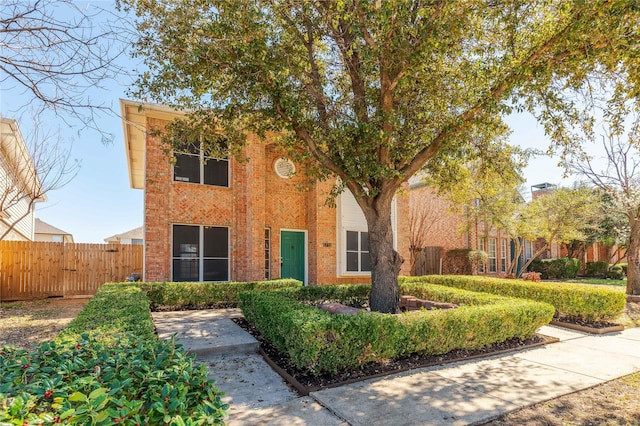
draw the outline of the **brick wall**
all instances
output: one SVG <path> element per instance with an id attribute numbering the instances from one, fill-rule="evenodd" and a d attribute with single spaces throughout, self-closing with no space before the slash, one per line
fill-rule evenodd
<path id="1" fill-rule="evenodd" d="M 145 281 L 163 281 L 171 279 L 172 224 L 178 224 L 228 227 L 230 236 L 230 279 L 239 281 L 264 279 L 265 273 L 265 254 L 264 233 L 266 227 L 271 230 L 270 265 L 271 279 L 280 277 L 280 231 L 284 229 L 306 231 L 307 239 L 307 275 L 309 284 L 361 283 L 369 281 L 369 277 L 338 277 L 336 264 L 337 254 L 336 229 L 337 211 L 325 203 L 332 185 L 330 181 L 309 183 L 300 164 L 296 164 L 297 175 L 287 180 L 280 177 L 274 172 L 274 163 L 282 155 L 269 140 L 261 141 L 254 135 L 248 135 L 248 146 L 243 150 L 244 161 L 230 160 L 231 183 L 229 188 L 174 181 L 170 159 L 157 138 L 146 135 L 145 206 Z M 398 250 L 406 260 L 402 273 L 408 273 L 408 196 L 399 196 L 398 201 Z M 147 117 L 147 127 L 162 129 L 166 122 L 158 119 Z"/>

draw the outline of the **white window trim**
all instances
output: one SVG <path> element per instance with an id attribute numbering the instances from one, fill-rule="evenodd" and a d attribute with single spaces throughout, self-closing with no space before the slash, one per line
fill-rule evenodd
<path id="1" fill-rule="evenodd" d="M 507 256 L 508 246 L 509 248 L 508 240 L 505 238 L 501 238 L 500 241 L 500 272 L 506 273 L 504 272 L 506 272 L 508 268 Z M 504 269 L 503 267 L 504 264 Z"/>
<path id="2" fill-rule="evenodd" d="M 173 259 L 180 259 L 173 256 L 174 226 L 195 226 L 199 227 L 199 242 L 198 240 L 200 254 L 198 257 L 198 267 L 199 281 L 194 282 L 232 282 L 231 257 L 231 252 L 230 227 L 217 225 L 201 225 L 182 223 L 171 223 L 171 244 L 170 251 L 171 255 L 170 260 L 170 274 L 172 282 L 174 278 L 173 263 Z M 199 278 L 204 278 L 204 252 L 203 248 L 204 244 L 204 227 L 212 227 L 227 228 L 227 239 L 228 243 L 227 250 L 228 254 L 227 261 L 227 267 L 228 275 L 226 281 L 204 281 Z"/>
<path id="3" fill-rule="evenodd" d="M 359 277 L 370 277 L 372 272 L 361 272 L 347 271 L 346 266 L 346 231 L 368 232 L 366 218 L 360 226 L 350 226 L 348 229 L 344 227 L 342 216 L 342 193 L 336 197 L 336 275 L 338 278 Z M 391 206 L 391 213 L 393 236 L 393 247 L 396 251 L 398 246 L 397 241 L 398 234 L 397 229 L 398 216 L 397 215 L 397 200 L 394 196 Z"/>
<path id="4" fill-rule="evenodd" d="M 490 236 L 487 240 L 487 252 L 488 256 L 487 263 L 489 273 L 498 273 L 498 267 L 497 244 L 497 239 Z M 491 264 L 493 259 L 495 266 L 492 271 Z M 493 250 L 490 248 L 493 244 Z"/>

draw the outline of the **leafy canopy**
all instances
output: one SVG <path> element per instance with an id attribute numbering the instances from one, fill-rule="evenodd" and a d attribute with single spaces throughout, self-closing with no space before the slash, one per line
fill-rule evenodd
<path id="1" fill-rule="evenodd" d="M 627 77 L 626 94 L 638 94 L 638 7 L 636 1 L 577 1 L 557 0 L 507 1 L 483 0 L 449 1 L 309 1 L 305 0 L 235 1 L 174 0 L 170 1 L 121 0 L 123 5 L 134 8 L 139 16 L 137 52 L 149 69 L 140 76 L 134 96 L 191 111 L 187 124 L 205 133 L 223 130 L 231 147 L 246 142 L 241 130 L 284 131 L 279 141 L 298 159 L 316 159 L 312 172 L 324 177 L 330 171 L 341 178 L 357 198 L 375 198 L 393 191 L 426 164 L 438 171 L 483 151 L 468 144 L 473 139 L 488 147 L 496 134 L 503 132 L 502 116 L 515 108 L 530 110 L 542 121 L 549 135 L 559 144 L 571 145 L 571 127 L 584 117 L 568 94 L 584 88 L 586 76 L 616 72 Z"/>

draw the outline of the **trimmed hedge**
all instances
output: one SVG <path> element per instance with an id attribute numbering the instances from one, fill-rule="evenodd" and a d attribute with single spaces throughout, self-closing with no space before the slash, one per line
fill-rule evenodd
<path id="1" fill-rule="evenodd" d="M 57 423 L 86 425 L 139 424 L 168 424 L 177 425 L 222 424 L 229 405 L 221 403 L 221 394 L 208 377 L 206 365 L 194 365 L 192 355 L 186 355 L 179 344 L 157 340 L 149 310 L 149 302 L 137 284 L 105 284 L 66 329 L 53 342 L 44 342 L 31 352 L 8 347 L 0 349 L 0 424 L 52 424 Z"/>
<path id="2" fill-rule="evenodd" d="M 367 285 L 337 286 L 321 286 L 266 292 L 246 292 L 240 294 L 240 306 L 246 319 L 251 323 L 282 352 L 288 354 L 294 366 L 311 374 L 335 373 L 374 361 L 380 361 L 413 354 L 443 354 L 455 349 L 476 349 L 514 337 L 525 338 L 533 336 L 537 328 L 550 322 L 554 311 L 552 306 L 543 303 L 464 291 L 434 285 L 413 283 L 402 285 L 402 293 L 463 305 L 456 309 L 408 312 L 397 315 L 363 312 L 356 315 L 331 314 L 312 306 L 314 300 L 325 301 L 330 300 L 361 308 L 371 288 Z"/>
<path id="3" fill-rule="evenodd" d="M 560 279 L 575 278 L 581 268 L 581 264 L 580 260 L 572 258 L 564 257 L 565 258 L 547 259 L 534 259 L 528 269 L 529 271 L 541 273 L 541 279 Z"/>
<path id="4" fill-rule="evenodd" d="M 594 261 L 592 262 L 586 262 L 585 269 L 585 276 L 589 277 L 593 277 L 604 278 L 607 272 L 610 264 L 606 261 Z"/>
<path id="5" fill-rule="evenodd" d="M 626 294 L 617 291 L 585 285 L 557 283 L 545 283 L 486 277 L 464 276 L 444 276 L 434 275 L 419 277 L 399 277 L 402 283 L 416 282 L 431 283 L 473 291 L 485 292 L 504 296 L 528 299 L 544 302 L 551 304 L 560 314 L 589 321 L 600 321 L 613 319 L 622 312 L 626 304 Z"/>
<path id="6" fill-rule="evenodd" d="M 137 283 L 148 298 L 151 310 L 170 310 L 203 309 L 220 306 L 237 306 L 239 301 L 238 296 L 239 292 L 254 290 L 271 290 L 292 287 L 301 287 L 303 282 L 293 279 L 280 279 L 267 281 L 247 282 L 167 282 Z"/>

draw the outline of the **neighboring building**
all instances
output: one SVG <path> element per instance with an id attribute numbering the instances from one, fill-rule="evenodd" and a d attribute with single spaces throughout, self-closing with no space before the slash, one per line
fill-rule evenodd
<path id="1" fill-rule="evenodd" d="M 414 216 L 424 215 L 427 219 L 427 225 L 426 236 L 420 245 L 428 251 L 443 259 L 447 251 L 454 249 L 484 250 L 488 255 L 488 260 L 480 269 L 481 273 L 489 275 L 506 273 L 514 262 L 515 250 L 509 236 L 503 231 L 469 215 L 466 210 L 454 209 L 451 203 L 438 195 L 436 191 L 415 178 L 410 187 L 410 209 Z M 427 273 L 452 273 L 445 262 L 436 262 L 436 265 L 424 265 Z M 532 257 L 534 244 L 525 240 L 522 254 L 519 263 L 521 265 Z M 420 206 L 430 206 L 426 210 Z"/>
<path id="2" fill-rule="evenodd" d="M 30 241 L 34 239 L 34 219 L 35 203 L 47 200 L 42 191 L 42 187 L 28 150 L 16 120 L 0 117 L 0 239 Z"/>
<path id="3" fill-rule="evenodd" d="M 165 153 L 158 137 L 151 136 L 149 129 L 161 129 L 179 114 L 166 107 L 121 100 L 125 144 L 131 187 L 144 190 L 144 232 L 145 250 L 144 281 L 245 281 L 287 277 L 297 278 L 309 284 L 356 283 L 370 281 L 367 226 L 364 217 L 353 196 L 347 191 L 337 198 L 335 209 L 326 204 L 332 182 L 309 184 L 305 179 L 302 166 L 284 158 L 269 138 L 262 140 L 252 134 L 247 135 L 248 143 L 243 152 L 248 161 L 203 158 L 202 152 Z M 408 274 L 408 196 L 398 196 L 393 207 L 396 249 L 406 260 L 401 273 Z"/>
<path id="4" fill-rule="evenodd" d="M 55 227 L 37 218 L 35 220 L 35 236 L 34 241 L 51 242 L 57 242 L 72 243 L 74 242 L 72 234 Z"/>
<path id="5" fill-rule="evenodd" d="M 128 231 L 123 233 L 114 235 L 104 239 L 105 243 L 133 244 L 134 245 L 144 245 L 144 228 L 141 226 Z"/>

